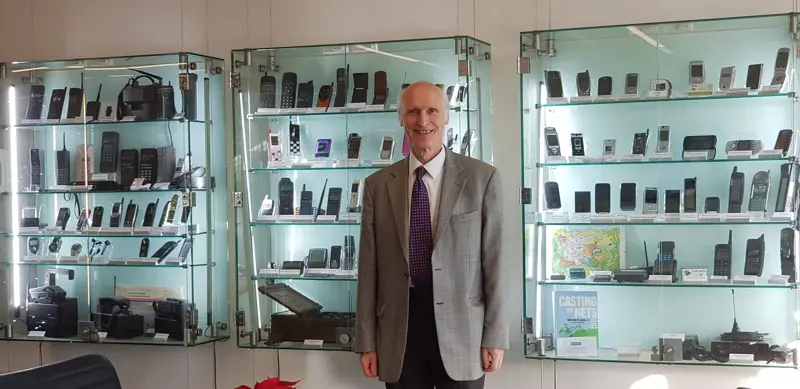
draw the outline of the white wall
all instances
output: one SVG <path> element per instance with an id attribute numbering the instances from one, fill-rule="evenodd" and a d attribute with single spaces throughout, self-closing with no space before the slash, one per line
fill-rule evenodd
<path id="1" fill-rule="evenodd" d="M 519 80 L 516 72 L 519 32 L 539 29 L 790 12 L 796 10 L 795 0 L 671 0 L 527 0 L 338 0 L 334 1 L 312 0 L 151 0 L 126 1 L 112 0 L 0 0 L 0 61 L 69 58 L 181 51 L 193 51 L 228 58 L 230 49 L 237 48 L 401 39 L 435 36 L 472 35 L 492 43 L 495 164 L 502 171 L 505 185 L 507 265 L 522 269 L 520 221 L 516 192 L 520 184 L 519 155 L 499 150 L 517 150 L 519 139 Z M 559 388 L 648 389 L 702 388 L 721 389 L 749 386 L 756 388 L 779 388 L 800 382 L 800 375 L 793 371 L 562 362 L 523 361 L 518 321 L 521 316 L 521 279 L 515 276 L 508 281 L 514 305 L 511 349 L 501 372 L 488 377 L 488 388 L 553 388 L 556 382 Z M 305 378 L 302 388 L 378 388 L 383 386 L 361 377 L 356 355 L 343 353 L 284 351 L 279 354 L 273 351 L 238 350 L 233 341 L 216 345 L 217 387 L 226 389 L 277 373 L 279 364 L 284 379 Z M 108 355 L 116 365 L 126 389 L 141 389 L 158 387 L 204 389 L 214 388 L 213 346 L 186 349 L 46 344 L 41 346 L 43 363 L 92 352 Z M 15 370 L 39 364 L 39 343 L 0 343 L 0 370 Z"/>

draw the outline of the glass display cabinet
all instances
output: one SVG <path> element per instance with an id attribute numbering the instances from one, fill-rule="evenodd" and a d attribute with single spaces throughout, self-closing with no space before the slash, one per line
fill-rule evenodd
<path id="1" fill-rule="evenodd" d="M 186 53 L 125 57 L 0 64 L 0 125 L 3 143 L 0 149 L 3 221 L 0 227 L 0 245 L 6 254 L 0 264 L 4 278 L 1 325 L 7 340 L 138 344 L 192 346 L 227 338 L 227 220 L 224 103 L 224 60 Z"/>
<path id="2" fill-rule="evenodd" d="M 797 368 L 800 310 L 797 287 L 798 117 L 796 58 L 797 16 L 785 15 L 529 32 L 521 34 L 520 67 L 523 178 L 522 203 L 524 238 L 524 318 L 526 357 L 536 359 L 637 363 Z"/>
<path id="3" fill-rule="evenodd" d="M 490 100 L 490 45 L 467 36 L 417 40 L 242 50 L 232 51 L 232 92 L 235 120 L 234 151 L 235 177 L 234 200 L 240 208 L 236 214 L 238 345 L 249 348 L 291 348 L 326 350 L 352 350 L 355 308 L 361 198 L 365 177 L 404 158 L 410 152 L 398 119 L 398 99 L 403 88 L 416 81 L 428 81 L 438 85 L 449 100 L 449 123 L 443 134 L 443 142 L 451 151 L 491 162 Z"/>

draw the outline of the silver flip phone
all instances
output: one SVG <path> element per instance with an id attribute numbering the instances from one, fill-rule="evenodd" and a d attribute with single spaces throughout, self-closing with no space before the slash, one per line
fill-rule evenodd
<path id="1" fill-rule="evenodd" d="M 774 75 L 771 81 L 770 86 L 782 86 L 785 80 L 788 67 L 789 56 L 790 48 L 780 48 L 777 53 L 774 70 Z"/>
<path id="2" fill-rule="evenodd" d="M 638 80 L 639 76 L 638 73 L 629 73 L 626 75 L 625 88 L 625 95 L 638 95 L 638 86 L 639 82 Z"/>
<path id="3" fill-rule="evenodd" d="M 545 135 L 547 150 L 547 155 L 551 157 L 556 156 L 561 156 L 559 141 L 556 129 L 553 127 L 545 127 Z"/>
<path id="4" fill-rule="evenodd" d="M 657 140 L 656 153 L 661 154 L 668 154 L 670 150 L 670 126 L 660 126 L 658 132 Z"/>
<path id="5" fill-rule="evenodd" d="M 720 72 L 719 85 L 719 91 L 726 91 L 730 90 L 733 85 L 735 80 L 735 66 L 730 66 L 728 67 L 723 67 Z"/>
<path id="6" fill-rule="evenodd" d="M 614 156 L 615 154 L 615 144 L 617 142 L 613 139 L 608 139 L 603 141 L 603 146 L 602 155 L 605 156 Z"/>
<path id="7" fill-rule="evenodd" d="M 700 84 L 705 84 L 704 67 L 703 61 L 690 61 L 690 78 L 689 83 L 693 85 Z"/>
<path id="8" fill-rule="evenodd" d="M 384 136 L 382 141 L 381 146 L 379 153 L 379 160 L 392 160 L 393 156 L 394 145 L 395 141 L 393 137 L 389 136 Z"/>

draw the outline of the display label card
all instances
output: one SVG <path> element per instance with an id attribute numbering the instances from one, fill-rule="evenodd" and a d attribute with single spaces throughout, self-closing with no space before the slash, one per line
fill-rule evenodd
<path id="1" fill-rule="evenodd" d="M 766 213 L 764 212 L 755 211 L 753 212 L 748 212 L 750 222 L 751 221 L 764 221 L 766 217 Z"/>
<path id="2" fill-rule="evenodd" d="M 648 277 L 648 281 L 655 282 L 665 282 L 672 283 L 673 279 L 673 275 L 651 275 Z"/>
<path id="3" fill-rule="evenodd" d="M 362 109 L 366 110 L 364 111 L 383 111 L 385 110 L 385 106 L 383 105 L 377 104 L 379 105 L 368 105 Z"/>
<path id="4" fill-rule="evenodd" d="M 570 104 L 579 103 L 583 103 L 592 102 L 593 98 L 590 96 L 575 96 L 570 98 Z"/>
<path id="5" fill-rule="evenodd" d="M 41 338 L 45 337 L 46 331 L 29 331 L 28 333 L 28 337 L 32 337 Z"/>
<path id="6" fill-rule="evenodd" d="M 124 122 L 131 122 L 135 121 L 136 117 L 134 116 L 125 116 L 119 121 Z"/>
<path id="7" fill-rule="evenodd" d="M 599 103 L 611 101 L 615 101 L 618 99 L 614 96 L 597 96 L 595 101 Z"/>
<path id="8" fill-rule="evenodd" d="M 546 103 L 547 104 L 568 104 L 569 102 L 570 101 L 566 98 L 547 98 Z"/>
<path id="9" fill-rule="evenodd" d="M 649 158 L 650 160 L 659 161 L 668 161 L 673 159 L 672 155 L 667 153 L 654 153 L 656 154 L 652 154 Z"/>
<path id="10" fill-rule="evenodd" d="M 132 183 L 130 189 L 130 190 L 134 191 L 137 190 L 149 190 L 149 184 L 145 186 L 144 182 L 145 178 L 135 178 Z"/>
<path id="11" fill-rule="evenodd" d="M 334 276 L 338 275 L 338 269 L 330 269 L 326 268 L 312 269 L 306 268 L 306 269 L 303 275 L 305 277 L 317 277 Z"/>
<path id="12" fill-rule="evenodd" d="M 649 90 L 647 96 L 650 99 L 668 99 L 669 95 L 667 91 L 659 91 Z"/>
<path id="13" fill-rule="evenodd" d="M 308 109 L 307 108 L 308 113 L 324 113 L 328 110 L 327 109 L 326 107 L 313 107 Z"/>
<path id="14" fill-rule="evenodd" d="M 108 332 L 98 332 L 99 341 L 101 342 L 105 340 L 106 340 Z"/>
<path id="15" fill-rule="evenodd" d="M 162 227 L 160 233 L 163 235 L 175 235 L 179 234 L 180 230 L 180 226 L 174 225 L 166 225 Z M 152 233 L 157 234 L 158 230 L 154 228 Z"/>
<path id="16" fill-rule="evenodd" d="M 680 221 L 683 222 L 696 222 L 700 219 L 699 218 L 697 213 L 682 213 L 684 214 L 680 214 Z"/>
<path id="17" fill-rule="evenodd" d="M 773 275 L 768 281 L 769 284 L 782 285 L 788 285 L 790 276 L 786 275 Z"/>
<path id="18" fill-rule="evenodd" d="M 356 276 L 356 271 L 354 270 L 350 270 L 336 269 L 336 274 L 341 277 L 350 277 L 355 278 Z"/>
<path id="19" fill-rule="evenodd" d="M 660 337 L 663 339 L 672 339 L 681 340 L 681 341 L 685 340 L 685 334 L 673 333 L 662 333 Z"/>
<path id="20" fill-rule="evenodd" d="M 50 191 L 66 191 L 68 188 L 68 186 L 62 185 L 50 185 L 48 189 Z"/>
<path id="21" fill-rule="evenodd" d="M 725 93 L 728 95 L 736 96 L 741 95 L 748 95 L 751 89 L 747 88 L 732 88 Z"/>
<path id="22" fill-rule="evenodd" d="M 625 155 L 620 158 L 620 161 L 625 162 L 641 161 L 644 159 L 644 155 L 638 154 L 628 154 L 630 155 Z"/>
<path id="23" fill-rule="evenodd" d="M 128 263 L 128 260 L 127 260 L 123 258 L 113 258 L 108 261 L 108 264 L 115 265 L 119 265 L 138 264 L 136 263 Z M 91 262 L 95 263 L 98 261 L 93 261 Z"/>
<path id="24" fill-rule="evenodd" d="M 569 222 L 569 213 L 565 212 L 544 212 L 540 214 L 543 222 Z M 528 216 L 528 219 L 535 220 L 535 216 Z"/>
<path id="25" fill-rule="evenodd" d="M 260 269 L 258 275 L 262 277 L 276 277 L 280 275 L 280 269 Z"/>
<path id="26" fill-rule="evenodd" d="M 779 150 L 762 150 L 759 154 L 758 152 L 757 157 L 760 159 L 776 159 L 783 158 L 784 154 L 783 150 L 777 149 Z"/>
<path id="27" fill-rule="evenodd" d="M 728 159 L 751 159 L 753 155 L 752 150 L 731 150 L 726 153 Z"/>
<path id="28" fill-rule="evenodd" d="M 562 163 L 567 163 L 567 158 L 564 156 L 547 156 L 545 159 L 545 163 L 549 164 Z"/>
<path id="29" fill-rule="evenodd" d="M 603 214 L 599 215 L 592 215 L 590 219 L 592 223 L 613 223 L 615 219 L 615 216 L 610 214 Z"/>
<path id="30" fill-rule="evenodd" d="M 166 342 L 168 340 L 169 336 L 169 334 L 165 333 L 156 333 L 154 336 L 154 340 L 162 342 Z"/>
<path id="31" fill-rule="evenodd" d="M 681 269 L 682 277 L 682 282 L 708 282 L 708 267 L 688 267 Z"/>
<path id="32" fill-rule="evenodd" d="M 137 226 L 139 227 L 134 227 L 134 230 L 133 230 L 135 234 L 142 234 L 149 235 L 153 234 L 153 227 L 145 227 Z"/>
<path id="33" fill-rule="evenodd" d="M 43 124 L 57 124 L 61 121 L 58 119 L 45 119 L 40 122 Z"/>
<path id="34" fill-rule="evenodd" d="M 301 276 L 301 270 L 285 270 L 281 269 L 279 272 L 280 276 L 298 277 Z"/>
<path id="35" fill-rule="evenodd" d="M 389 106 L 389 110 L 394 110 L 394 111 L 398 110 L 399 106 L 398 104 L 392 104 Z"/>
<path id="36" fill-rule="evenodd" d="M 625 94 L 618 98 L 621 100 L 638 100 L 642 98 L 637 94 Z"/>
<path id="37" fill-rule="evenodd" d="M 257 218 L 258 221 L 269 222 L 276 222 L 277 220 L 277 215 L 259 215 Z"/>
<path id="38" fill-rule="evenodd" d="M 392 164 L 392 161 L 390 160 L 373 160 L 372 162 L 372 166 L 379 167 L 383 167 L 388 166 Z"/>
<path id="39" fill-rule="evenodd" d="M 63 256 L 59 258 L 58 263 L 65 264 L 74 264 L 78 263 L 80 257 L 76 256 Z"/>
<path id="40" fill-rule="evenodd" d="M 349 110 L 358 109 L 362 109 L 367 107 L 366 103 L 347 103 L 347 109 Z"/>
<path id="41" fill-rule="evenodd" d="M 156 183 L 152 185 L 152 188 L 155 189 L 160 189 L 162 190 L 169 189 L 170 182 L 163 182 L 161 183 Z"/>
<path id="42" fill-rule="evenodd" d="M 754 354 L 745 354 L 731 353 L 730 352 L 729 357 L 730 362 L 735 363 L 754 363 L 755 359 L 754 358 Z"/>
<path id="43" fill-rule="evenodd" d="M 337 218 L 337 215 L 318 215 L 316 221 L 318 222 L 322 222 L 331 223 L 336 222 Z"/>
<path id="44" fill-rule="evenodd" d="M 256 115 L 275 115 L 279 113 L 280 113 L 280 109 L 276 108 L 258 108 Z"/>
<path id="45" fill-rule="evenodd" d="M 725 215 L 725 219 L 729 221 L 749 221 L 750 219 L 750 215 L 746 213 L 726 213 Z"/>
<path id="46" fill-rule="evenodd" d="M 708 160 L 709 158 L 709 151 L 707 150 L 700 150 L 698 151 L 684 151 L 682 155 L 682 159 L 685 160 Z"/>
<path id="47" fill-rule="evenodd" d="M 592 215 L 588 213 L 579 213 L 572 215 L 572 219 L 574 222 L 581 223 L 587 223 L 591 222 L 591 219 Z"/>
<path id="48" fill-rule="evenodd" d="M 780 85 L 769 85 L 762 87 L 760 91 L 759 90 L 759 95 L 764 94 L 775 94 L 780 93 L 781 90 L 783 85 L 782 84 Z"/>
<path id="49" fill-rule="evenodd" d="M 311 223 L 314 222 L 314 215 L 297 215 L 295 218 L 295 222 L 307 223 Z"/>
<path id="50" fill-rule="evenodd" d="M 315 339 L 305 339 L 304 344 L 306 346 L 316 347 L 320 347 L 320 349 L 323 345 L 323 340 Z"/>
<path id="51" fill-rule="evenodd" d="M 20 227 L 19 229 L 19 233 L 22 234 L 27 234 L 40 233 L 40 231 L 38 227 Z"/>
<path id="52" fill-rule="evenodd" d="M 343 112 L 347 109 L 344 107 L 329 107 L 327 111 L 329 113 L 338 113 Z"/>
<path id="53" fill-rule="evenodd" d="M 733 283 L 740 284 L 756 284 L 757 282 L 758 277 L 757 276 L 749 275 L 735 275 L 733 279 Z"/>
<path id="54" fill-rule="evenodd" d="M 42 123 L 42 120 L 40 119 L 22 119 L 20 122 L 21 125 L 38 125 Z"/>
<path id="55" fill-rule="evenodd" d="M 348 224 L 353 224 L 358 223 L 359 219 L 356 215 L 340 215 L 339 219 L 339 223 Z"/>
<path id="56" fill-rule="evenodd" d="M 656 215 L 630 215 L 626 218 L 628 222 L 655 222 L 656 220 Z"/>
<path id="57" fill-rule="evenodd" d="M 728 277 L 726 276 L 720 276 L 712 275 L 710 279 L 710 282 L 713 283 L 730 283 L 730 281 Z"/>

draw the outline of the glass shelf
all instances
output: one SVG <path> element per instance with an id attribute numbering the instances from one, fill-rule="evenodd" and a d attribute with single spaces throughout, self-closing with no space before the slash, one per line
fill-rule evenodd
<path id="1" fill-rule="evenodd" d="M 249 224 L 253 227 L 264 226 L 305 226 L 309 225 L 322 226 L 348 226 L 361 225 L 360 221 L 352 222 L 292 222 L 268 221 L 270 222 L 262 221 L 258 221 L 256 222 L 252 222 Z"/>
<path id="2" fill-rule="evenodd" d="M 719 226 L 742 225 L 764 225 L 787 226 L 793 225 L 792 221 L 772 221 L 768 220 L 766 221 L 718 222 L 601 222 L 535 222 L 539 226 L 704 226 L 715 225 Z"/>
<path id="3" fill-rule="evenodd" d="M 317 112 L 313 111 L 303 112 L 286 112 L 270 114 L 251 114 L 246 117 L 251 120 L 260 119 L 282 117 L 296 117 L 319 116 L 357 115 L 376 115 L 388 113 L 392 113 L 397 114 L 397 109 L 385 109 L 381 110 L 340 110 L 328 112 Z M 448 110 L 459 113 L 462 112 L 476 113 L 478 110 L 459 107 L 452 107 Z"/>
<path id="4" fill-rule="evenodd" d="M 178 234 L 134 234 L 130 233 L 126 234 L 120 233 L 79 233 L 75 232 L 71 233 L 67 232 L 63 233 L 43 233 L 20 233 L 16 234 L 12 233 L 0 233 L 0 236 L 8 238 L 17 237 L 47 237 L 90 238 L 94 237 L 111 238 L 185 238 L 189 236 L 196 236 L 205 235 L 207 232 L 198 232 Z"/>
<path id="5" fill-rule="evenodd" d="M 785 163 L 794 160 L 794 157 L 785 157 L 783 158 L 770 158 L 760 159 L 756 158 L 744 159 L 724 159 L 702 160 L 652 160 L 630 161 L 619 161 L 621 160 L 603 162 L 599 161 L 595 162 L 573 162 L 537 163 L 537 167 L 560 167 L 565 166 L 569 167 L 592 166 L 603 166 L 608 165 L 612 166 L 621 165 L 644 165 L 667 164 L 696 164 L 719 163 L 767 163 L 771 162 L 780 163 Z"/>
<path id="6" fill-rule="evenodd" d="M 691 97 L 685 96 L 666 98 L 647 98 L 633 99 L 611 100 L 607 101 L 603 100 L 585 101 L 571 103 L 567 103 L 537 104 L 537 108 L 542 107 L 555 107 L 576 106 L 599 105 L 628 104 L 647 103 L 670 102 L 702 101 L 715 100 L 738 99 L 750 99 L 757 98 L 761 99 L 768 98 L 788 97 L 792 98 L 796 95 L 792 92 L 789 93 L 757 94 L 735 95 L 719 95 Z"/>
<path id="7" fill-rule="evenodd" d="M 293 280 L 316 281 L 357 281 L 357 278 L 353 276 L 333 276 L 325 277 L 317 276 L 313 277 L 297 276 L 273 276 L 260 275 L 256 276 L 252 276 L 250 280 L 256 281 L 279 280 Z"/>
<path id="8" fill-rule="evenodd" d="M 795 289 L 797 285 L 793 284 L 782 285 L 776 284 L 744 284 L 722 283 L 686 283 L 682 282 L 672 283 L 650 283 L 644 282 L 640 283 L 628 282 L 621 283 L 616 281 L 608 282 L 574 281 L 568 281 L 541 281 L 537 284 L 544 286 L 565 286 L 588 287 L 645 287 L 658 288 L 662 287 L 675 288 L 741 288 L 750 289 L 754 288 L 759 289 Z"/>
<path id="9" fill-rule="evenodd" d="M 739 367 L 766 368 L 782 368 L 797 369 L 798 365 L 759 362 L 753 363 L 736 363 L 728 362 L 724 363 L 713 361 L 699 361 L 695 360 L 677 361 L 650 361 L 650 350 L 643 350 L 638 359 L 630 358 L 619 358 L 615 349 L 606 349 L 602 348 L 598 350 L 598 357 L 560 357 L 556 356 L 554 351 L 549 351 L 543 356 L 529 354 L 525 356 L 530 359 L 568 361 L 589 362 L 633 363 L 638 364 L 673 365 L 700 366 Z"/>
<path id="10" fill-rule="evenodd" d="M 22 191 L 15 193 L 18 195 L 34 196 L 39 195 L 74 194 L 130 194 L 153 193 L 187 192 L 206 192 L 206 188 L 185 188 L 163 189 L 157 189 L 140 190 L 125 190 L 121 189 L 117 190 L 93 190 L 85 191 L 65 190 L 51 190 L 29 191 Z M 5 195 L 11 194 L 7 192 L 2 193 Z"/>
<path id="11" fill-rule="evenodd" d="M 183 269 L 208 266 L 205 264 L 197 264 L 199 263 L 177 265 L 169 264 L 141 263 L 133 264 L 105 263 L 83 262 L 74 263 L 44 262 L 21 262 L 19 263 L 3 263 L 3 266 L 9 267 L 17 265 L 20 266 L 29 266 L 33 267 L 42 266 L 85 267 L 120 267 L 143 268 Z"/>
<path id="12" fill-rule="evenodd" d="M 16 341 L 60 343 L 95 344 L 114 344 L 137 345 L 163 346 L 183 347 L 187 345 L 182 341 L 178 341 L 169 339 L 165 341 L 157 340 L 153 337 L 149 336 L 145 336 L 129 339 L 119 339 L 107 338 L 101 342 L 88 342 L 76 337 L 61 338 L 41 337 L 22 335 L 15 335 L 14 337 L 7 340 Z M 195 346 L 228 340 L 231 337 L 227 336 L 212 337 L 200 336 L 190 345 Z"/>
<path id="13" fill-rule="evenodd" d="M 96 126 L 115 126 L 113 127 L 135 124 L 166 123 L 164 124 L 175 123 L 181 123 L 204 124 L 206 123 L 203 121 L 179 119 L 171 119 L 167 120 L 163 119 L 159 119 L 155 120 L 122 121 L 107 122 L 97 121 L 91 121 L 84 124 L 83 122 L 75 123 L 71 122 L 57 123 L 52 123 L 48 124 L 44 123 L 30 124 L 19 124 L 13 127 L 17 129 L 31 129 L 35 130 L 43 128 L 57 127 Z M 4 129 L 12 127 L 12 124 L 0 124 L 0 129 Z"/>
<path id="14" fill-rule="evenodd" d="M 283 342 L 279 344 L 269 345 L 261 341 L 259 344 L 251 346 L 243 346 L 241 347 L 256 349 L 301 350 L 306 350 L 336 352 L 334 351 L 345 352 L 353 352 L 352 348 L 345 348 L 338 344 L 334 343 L 323 343 L 323 346 L 306 345 L 302 342 Z"/>
<path id="15" fill-rule="evenodd" d="M 254 168 L 248 169 L 248 172 L 253 173 L 265 172 L 288 171 L 341 171 L 364 170 L 379 170 L 389 165 L 384 166 L 331 166 L 315 167 L 311 166 L 293 167 L 264 168 Z"/>

